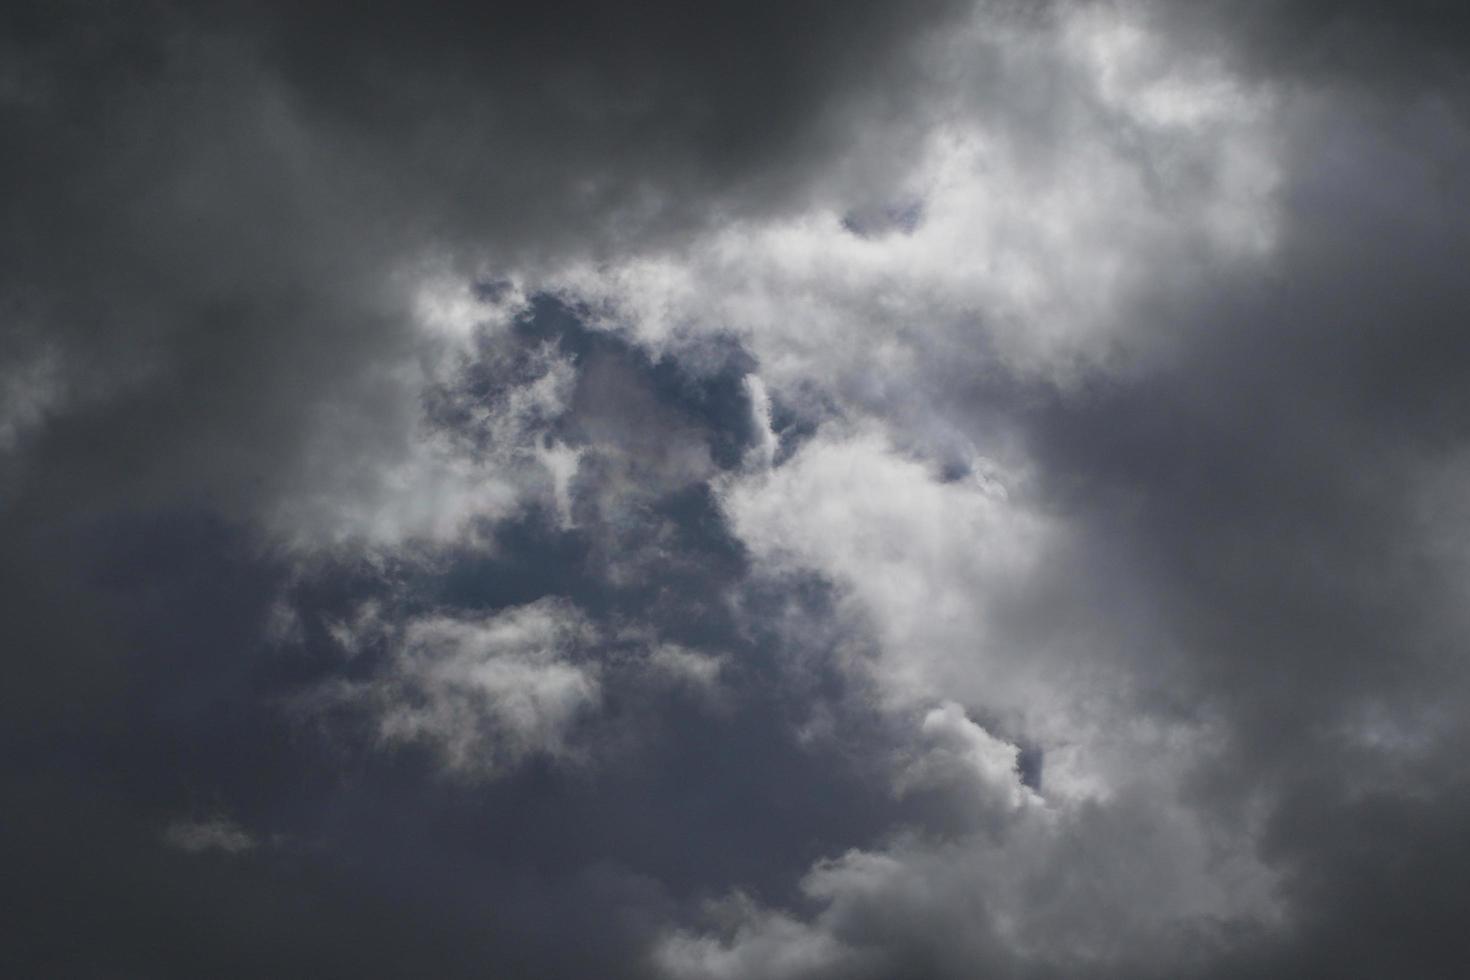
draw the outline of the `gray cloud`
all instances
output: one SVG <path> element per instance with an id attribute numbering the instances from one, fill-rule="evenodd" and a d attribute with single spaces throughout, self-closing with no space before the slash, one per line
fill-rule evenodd
<path id="1" fill-rule="evenodd" d="M 0 208 L 0 612 L 8 626 L 3 772 L 20 800 L 3 854 L 28 897 L 10 973 L 879 977 L 1456 976 L 1461 962 L 1465 723 L 1466 419 L 1464 18 L 1446 5 L 1302 4 L 840 4 L 439 5 L 410 14 L 394 5 L 23 5 L 4 14 L 0 114 L 16 138 L 0 169 L 15 193 Z"/>
<path id="2" fill-rule="evenodd" d="M 18 150 L 8 158 L 7 183 L 29 189 L 7 201 L 5 245 L 7 443 L 53 420 L 28 441 L 27 483 L 38 497 L 67 499 L 98 483 L 147 501 L 197 492 L 245 511 L 311 489 L 369 453 L 389 465 L 411 451 L 416 394 L 413 290 L 426 271 L 508 263 L 513 257 L 634 247 L 721 215 L 770 208 L 810 187 L 820 165 L 853 142 L 848 114 L 874 99 L 902 99 L 903 88 L 875 90 L 875 68 L 903 73 L 908 42 L 945 12 L 939 4 L 913 17 L 876 3 L 842 12 L 733 4 L 692 17 L 682 5 L 650 5 L 616 16 L 597 3 L 534 11 L 446 4 L 412 14 L 397 6 L 230 5 L 205 13 L 159 3 L 132 13 L 77 5 L 21 4 L 6 16 L 13 59 L 3 107 Z"/>
<path id="3" fill-rule="evenodd" d="M 259 842 L 248 832 L 222 815 L 203 820 L 176 820 L 168 825 L 163 834 L 164 841 L 170 846 L 192 854 L 216 851 L 228 854 L 239 854 L 253 850 Z"/>

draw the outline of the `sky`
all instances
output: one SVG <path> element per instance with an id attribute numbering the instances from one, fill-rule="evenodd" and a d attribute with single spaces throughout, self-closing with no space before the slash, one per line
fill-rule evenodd
<path id="1" fill-rule="evenodd" d="M 1470 954 L 1470 711 L 1470 13 L 1451 1 L 798 0 L 488 3 L 17 0 L 0 16 L 0 708 L 2 972 L 25 977 L 463 977 L 628 980 L 1179 980 L 1461 976 Z"/>

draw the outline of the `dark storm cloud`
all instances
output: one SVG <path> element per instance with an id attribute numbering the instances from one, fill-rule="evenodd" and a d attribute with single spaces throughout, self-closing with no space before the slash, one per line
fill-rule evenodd
<path id="1" fill-rule="evenodd" d="M 477 262 L 644 243 L 725 214 L 759 213 L 806 191 L 818 167 L 850 142 L 852 113 L 861 102 L 905 103 L 906 48 L 946 6 L 735 4 L 367 5 L 34 4 L 8 5 L 3 16 L 0 262 L 3 542 L 7 818 L 9 967 L 16 974 L 256 975 L 280 970 L 338 975 L 625 975 L 640 959 L 629 943 L 668 899 L 627 868 L 643 855 L 682 893 L 756 879 L 750 855 L 806 862 L 825 849 L 802 837 L 797 855 L 759 840 L 778 820 L 723 817 L 751 760 L 793 761 L 782 781 L 800 785 L 802 765 L 771 727 L 737 714 L 703 740 L 681 740 L 685 759 L 648 763 L 645 792 L 560 787 L 552 776 L 444 805 L 454 844 L 434 843 L 416 800 L 444 791 L 428 770 L 403 762 L 345 788 L 321 774 L 340 761 L 284 727 L 275 703 L 339 665 L 319 657 L 273 653 L 260 639 L 277 598 L 300 581 L 247 523 L 301 484 L 304 465 L 401 457 L 420 403 L 391 373 L 416 356 L 408 289 L 392 276 L 424 260 Z M 505 603 L 566 590 L 597 606 L 577 577 L 585 546 L 509 529 L 505 561 L 482 573 L 450 567 L 463 601 Z M 260 844 L 238 854 L 171 851 L 166 830 L 178 819 L 224 811 Z M 652 505 L 698 541 L 699 492 Z M 380 587 L 380 570 L 355 578 L 338 570 L 339 588 L 360 599 Z M 346 421 L 325 446 L 310 438 L 324 412 Z M 679 581 L 639 586 L 673 606 Z M 549 870 L 536 863 L 581 839 Z"/>
<path id="2" fill-rule="evenodd" d="M 62 497 L 101 485 L 155 496 L 189 487 L 240 507 L 289 485 L 316 407 L 331 402 L 362 418 L 347 436 L 363 453 L 400 451 L 379 366 L 405 355 L 405 285 L 392 277 L 425 260 L 505 262 L 523 256 L 639 245 L 724 214 L 753 214 L 792 198 L 856 136 L 851 116 L 864 106 L 904 110 L 909 42 L 946 14 L 945 6 L 728 4 L 693 10 L 684 4 L 572 5 L 231 5 L 206 11 L 171 5 L 20 4 L 6 13 L 5 125 L 14 137 L 3 165 L 8 194 L 3 214 L 7 359 L 18 377 L 45 376 L 40 387 L 16 384 L 17 418 L 56 419 L 56 429 L 34 447 L 33 477 Z"/>
<path id="3" fill-rule="evenodd" d="M 6 962 L 17 972 L 257 975 L 282 965 L 332 974 L 481 976 L 488 968 L 548 976 L 645 976 L 643 949 L 702 899 L 739 886 L 784 902 L 792 869 L 880 833 L 895 807 L 850 757 L 797 745 L 794 732 L 818 703 L 843 701 L 841 678 L 791 675 L 779 661 L 780 635 L 742 625 L 725 604 L 745 573 L 741 548 L 728 538 L 705 483 L 712 465 L 735 466 L 752 434 L 738 372 L 686 372 L 584 327 L 565 307 L 541 300 L 516 328 L 524 351 L 550 342 L 587 367 L 561 434 L 613 460 L 578 476 L 576 510 L 584 525 L 562 530 L 552 512 L 531 512 L 498 528 L 496 550 L 444 548 L 431 562 L 341 556 L 301 573 L 286 556 L 263 551 L 250 527 L 175 508 L 52 522 L 31 536 L 53 550 L 20 555 L 31 581 L 14 574 L 7 595 L 29 658 L 18 659 L 7 699 L 8 780 L 23 803 L 6 836 L 12 885 L 26 896 Z M 585 655 L 605 662 L 602 705 L 573 734 L 597 748 L 594 767 L 567 769 L 538 757 L 492 780 L 456 779 L 424 745 L 381 748 L 363 717 L 305 717 L 291 708 L 325 683 L 379 677 L 390 651 L 373 643 L 347 657 L 329 629 L 374 600 L 394 619 L 436 613 L 473 617 L 547 597 L 563 597 L 585 611 L 608 641 Z M 655 622 L 661 641 L 723 656 L 717 692 L 649 680 L 642 641 L 616 638 L 626 623 Z M 458 406 L 491 401 L 521 380 L 514 357 L 498 373 L 479 361 L 427 401 L 432 426 L 475 432 Z M 825 620 L 825 589 L 815 582 L 805 591 L 748 594 L 743 602 L 761 618 Z M 634 562 L 645 549 L 662 556 L 619 584 L 603 574 L 611 552 Z M 682 442 L 695 446 L 701 467 L 662 478 Z M 292 626 L 270 634 L 283 601 Z M 854 718 L 855 739 L 872 735 Z"/>
<path id="4" fill-rule="evenodd" d="M 1470 18 L 1462 5 L 1446 0 L 1414 0 L 1396 4 L 1367 0 L 1335 2 L 1328 0 L 1251 0 L 1235 5 L 1170 5 L 1157 8 L 1164 21 L 1184 30 L 1184 38 L 1191 42 L 1226 43 L 1243 62 L 1256 70 L 1302 77 L 1328 78 L 1362 96 L 1383 85 L 1462 83 L 1470 46 Z"/>
<path id="5" fill-rule="evenodd" d="M 1163 249 L 1130 316 L 1156 345 L 1133 371 L 1088 364 L 1063 381 L 1007 364 L 994 337 L 937 319 L 903 327 L 923 342 L 896 394 L 866 359 L 893 331 L 851 329 L 861 384 L 812 382 L 815 412 L 777 398 L 773 473 L 799 471 L 842 413 L 887 413 L 943 489 L 988 479 L 965 445 L 1001 433 L 1032 466 L 1018 496 L 1071 533 L 962 646 L 1009 645 L 1015 670 L 1063 671 L 1058 648 L 1138 678 L 1113 723 L 1209 722 L 1221 735 L 1166 792 L 1077 807 L 1050 838 L 966 769 L 966 751 L 1018 752 L 1009 793 L 1048 792 L 1065 768 L 1006 712 L 950 702 L 922 738 L 873 706 L 883 694 L 854 667 L 880 661 L 881 616 L 860 613 L 835 575 L 760 568 L 722 496 L 768 437 L 746 375 L 767 369 L 729 327 L 660 357 L 575 304 L 538 295 L 501 332 L 485 326 L 447 356 L 414 326 L 417 281 L 448 271 L 449 294 L 484 314 L 516 294 L 501 266 L 669 252 L 711 229 L 823 206 L 874 247 L 919 236 L 946 214 L 896 186 L 934 110 L 921 40 L 955 23 L 959 4 L 543 4 L 13 5 L 2 18 L 0 251 L 0 605 L 8 668 L 0 727 L 6 784 L 7 972 L 22 975 L 649 976 L 673 928 L 700 937 L 703 902 L 739 891 L 790 918 L 716 906 L 717 943 L 686 945 L 688 975 L 948 977 L 1458 975 L 1467 953 L 1457 922 L 1467 901 L 1464 652 L 1470 356 L 1465 15 L 1453 4 L 1289 3 L 1150 9 L 1166 45 L 1215 53 L 1273 98 L 1278 235 L 1262 261 L 1204 264 Z M 564 656 L 597 676 L 596 702 L 566 724 L 575 762 L 532 750 L 488 774 L 454 771 L 432 740 L 383 740 L 377 701 L 300 710 L 343 684 L 422 707 L 436 689 L 405 667 L 393 630 L 434 618 L 474 625 L 548 598 L 575 610 L 587 633 Z M 380 548 L 283 547 L 270 517 L 282 499 L 376 500 L 363 483 L 434 438 L 479 464 L 470 486 L 518 465 L 493 443 L 513 429 L 521 454 L 559 447 L 582 454 L 562 500 L 543 492 L 509 512 L 468 510 L 467 531 L 425 545 L 397 529 Z M 1252 856 L 1279 877 L 1280 923 L 1202 920 L 1167 936 L 1128 930 L 1150 901 L 1193 900 L 1196 882 L 1143 862 L 1195 856 L 1168 836 L 1178 810 L 1218 833 L 1249 825 Z M 831 480 L 783 528 L 803 532 L 853 493 L 948 505 L 895 478 L 928 472 L 905 456 L 890 469 Z M 1028 121 L 1014 151 L 1044 172 L 1072 153 L 1066 112 Z M 371 604 L 390 625 L 349 649 L 341 634 Z M 1104 113 L 1110 139 L 1148 157 L 1151 136 Z M 975 890 L 1036 861 L 1018 900 Z M 872 526 L 873 508 L 851 526 L 897 553 L 922 545 Z M 1056 91 L 995 83 L 995 97 L 1044 106 Z M 507 410 L 546 377 L 566 391 Z M 921 781 L 896 793 L 894 770 Z"/>

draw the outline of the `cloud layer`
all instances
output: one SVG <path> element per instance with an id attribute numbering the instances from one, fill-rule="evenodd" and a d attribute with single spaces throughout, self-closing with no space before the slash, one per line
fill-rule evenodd
<path id="1" fill-rule="evenodd" d="M 596 4 L 535 5 L 13 4 L 0 18 L 0 118 L 13 135 L 0 231 L 0 546 L 7 877 L 24 898 L 1 961 L 15 975 L 787 978 L 1458 976 L 1463 960 L 1466 699 L 1467 426 L 1467 19 L 1442 4 L 1047 2 Z"/>

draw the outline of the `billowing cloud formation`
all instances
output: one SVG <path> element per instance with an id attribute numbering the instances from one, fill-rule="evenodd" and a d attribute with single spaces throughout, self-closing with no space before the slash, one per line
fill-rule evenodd
<path id="1" fill-rule="evenodd" d="M 6 875 L 25 893 L 2 962 L 12 974 L 904 978 L 1457 976 L 1463 969 L 1465 778 L 1466 371 L 1467 20 L 1444 4 L 1058 2 L 497 4 L 290 4 L 242 0 L 212 7 L 16 3 L 0 17 L 0 118 L 13 136 L 0 240 L 0 621 L 5 622 Z"/>
<path id="2" fill-rule="evenodd" d="M 924 49 L 933 64 L 931 120 L 920 136 L 914 162 L 873 202 L 857 195 L 774 220 L 734 222 L 677 251 L 568 269 L 553 281 L 660 348 L 696 342 L 713 328 L 733 331 L 758 355 L 767 385 L 788 396 L 813 383 L 838 389 L 845 398 L 885 401 L 888 413 L 942 356 L 981 368 L 1068 377 L 1081 365 L 1113 364 L 1123 370 L 1164 342 L 1132 305 L 1160 284 L 1152 272 L 1167 262 L 1171 289 L 1183 288 L 1214 265 L 1259 257 L 1277 238 L 1274 191 L 1279 180 L 1272 93 L 1208 60 L 1180 55 L 1135 17 L 1109 4 L 1051 12 L 1052 30 L 1043 32 L 1005 12 L 982 9 L 966 27 Z"/>
<path id="3" fill-rule="evenodd" d="M 879 849 L 855 849 L 815 864 L 801 882 L 804 897 L 821 911 L 809 922 L 735 898 L 713 910 L 724 934 L 673 933 L 657 949 L 662 968 L 673 977 L 714 977 L 755 974 L 798 977 L 923 975 L 961 978 L 981 969 L 1007 975 L 1087 975 L 1094 972 L 1150 975 L 1157 969 L 1196 969 L 1234 936 L 1259 934 L 1279 917 L 1266 875 L 1242 849 L 1243 842 L 1211 832 L 1154 786 L 1135 785 L 1081 805 L 1062 796 L 1050 800 L 1024 784 L 1017 765 L 1019 750 L 983 730 L 952 702 L 927 712 L 919 728 L 928 748 L 900 774 L 900 789 L 937 785 L 972 800 L 968 829 L 954 835 L 900 834 Z"/>
<path id="4" fill-rule="evenodd" d="M 822 430 L 779 467 L 732 482 L 723 498 L 732 529 L 777 575 L 783 567 L 812 567 L 852 589 L 854 610 L 872 620 L 883 654 L 883 680 L 898 698 L 924 697 L 946 689 L 976 695 L 981 685 L 998 698 L 998 686 L 1020 681 L 1021 665 L 1006 663 L 1009 652 L 987 635 L 991 617 L 983 606 L 984 598 L 1003 599 L 1006 591 L 1022 589 L 1052 531 L 1043 517 L 1018 504 L 998 473 L 985 474 L 988 462 L 977 458 L 963 476 L 949 481 L 919 460 L 903 458 L 875 432 L 838 433 Z M 948 673 L 952 660 L 964 658 L 963 679 Z"/>

